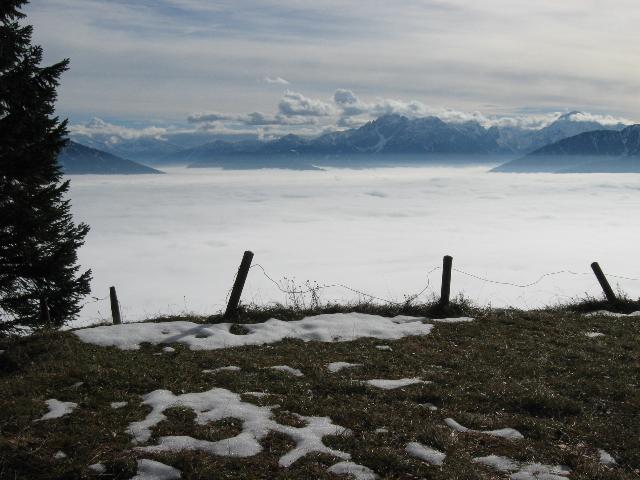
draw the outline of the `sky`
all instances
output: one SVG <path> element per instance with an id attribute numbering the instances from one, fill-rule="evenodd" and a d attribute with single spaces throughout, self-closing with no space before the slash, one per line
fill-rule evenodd
<path id="1" fill-rule="evenodd" d="M 167 129 L 279 133 L 293 130 L 308 133 L 357 125 L 382 113 L 393 112 L 416 116 L 436 115 L 459 120 L 512 121 L 536 126 L 560 112 L 575 110 L 640 122 L 640 62 L 640 3 L 636 0 L 493 0 L 322 1 L 282 0 L 32 0 L 25 10 L 28 23 L 35 25 L 34 41 L 45 48 L 45 60 L 49 63 L 68 57 L 72 67 L 64 75 L 59 93 L 58 114 L 70 118 L 73 125 L 95 125 L 94 117 L 106 124 L 152 135 Z"/>

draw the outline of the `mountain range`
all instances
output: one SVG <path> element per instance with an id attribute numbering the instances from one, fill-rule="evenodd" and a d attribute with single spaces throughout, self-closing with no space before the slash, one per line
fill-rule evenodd
<path id="1" fill-rule="evenodd" d="M 103 151 L 85 146 L 73 141 L 69 141 L 63 149 L 58 157 L 58 161 L 62 168 L 64 174 L 157 174 L 162 172 L 153 168 L 125 159 Z"/>
<path id="2" fill-rule="evenodd" d="M 571 112 L 560 117 L 552 123 L 538 130 L 495 126 L 487 128 L 474 121 L 461 123 L 445 122 L 436 117 L 409 118 L 395 114 L 385 115 L 358 128 L 327 133 L 311 138 L 290 134 L 271 141 L 246 140 L 234 142 L 219 140 L 172 153 L 163 158 L 164 162 L 185 163 L 194 167 L 217 166 L 228 167 L 261 163 L 253 157 L 276 158 L 279 163 L 285 163 L 294 168 L 306 168 L 310 161 L 329 156 L 380 155 L 388 154 L 401 155 L 491 155 L 520 154 L 535 150 L 546 145 L 577 134 L 598 129 L 618 131 L 625 127 L 621 124 L 606 126 L 595 122 L 575 121 L 574 117 L 579 112 Z"/>
<path id="3" fill-rule="evenodd" d="M 383 116 L 358 128 L 327 133 L 312 138 L 293 134 L 269 141 L 261 141 L 250 135 L 223 135 L 197 131 L 193 132 L 169 133 L 157 136 L 127 138 L 109 133 L 96 133 L 104 123 L 96 118 L 93 133 L 88 133 L 92 128 L 74 132 L 71 138 L 77 142 L 121 157 L 154 165 L 171 164 L 190 164 L 225 163 L 228 167 L 231 160 L 222 161 L 220 157 L 234 157 L 239 164 L 253 165 L 261 162 L 250 158 L 254 156 L 329 155 L 402 153 L 407 154 L 525 154 L 562 139 L 584 132 L 603 129 L 620 131 L 625 125 L 604 125 L 591 121 L 584 121 L 579 112 L 571 112 L 561 116 L 549 125 L 539 129 L 524 128 L 519 126 L 504 126 L 484 127 L 477 122 L 445 122 L 436 117 L 410 118 L 392 114 Z M 292 163 L 290 159 L 280 159 L 279 163 Z"/>
<path id="4" fill-rule="evenodd" d="M 396 114 L 384 115 L 358 128 L 329 132 L 313 137 L 291 134 L 267 141 L 250 138 L 219 139 L 194 145 L 195 137 L 173 136 L 172 140 L 157 138 L 144 138 L 109 140 L 85 136 L 94 145 L 102 145 L 105 151 L 71 142 L 60 157 L 68 173 L 158 173 L 158 171 L 114 154 L 114 149 L 122 150 L 137 158 L 143 157 L 151 164 L 178 164 L 193 167 L 218 167 L 236 169 L 268 168 L 313 169 L 318 165 L 355 166 L 436 163 L 446 164 L 463 162 L 492 163 L 504 162 L 505 157 L 518 155 L 517 159 L 504 163 L 494 171 L 607 171 L 612 168 L 622 171 L 635 171 L 634 147 L 635 129 L 621 124 L 606 125 L 586 120 L 578 111 L 559 116 L 555 121 L 540 129 L 528 129 L 511 126 L 484 127 L 477 122 L 446 122 L 436 117 L 410 118 Z M 610 160 L 617 157 L 616 164 Z M 178 144 L 190 146 L 183 148 Z"/>
<path id="5" fill-rule="evenodd" d="M 640 124 L 627 127 L 620 131 L 600 130 L 582 133 L 553 143 L 543 147 L 523 157 L 506 163 L 492 170 L 498 172 L 543 172 L 566 173 L 640 173 Z"/>

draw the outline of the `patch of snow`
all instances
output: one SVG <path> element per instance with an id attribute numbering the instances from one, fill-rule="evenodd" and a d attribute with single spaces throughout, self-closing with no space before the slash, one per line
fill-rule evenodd
<path id="1" fill-rule="evenodd" d="M 432 404 L 433 403 L 426 403 L 422 404 L 418 404 L 421 406 L 427 408 L 431 411 L 437 411 L 438 409 L 438 407 Z"/>
<path id="2" fill-rule="evenodd" d="M 593 331 L 591 332 L 585 332 L 585 335 L 590 338 L 594 338 L 604 336 L 604 334 L 600 332 L 597 332 Z"/>
<path id="3" fill-rule="evenodd" d="M 428 319 L 428 322 L 445 323 L 463 323 L 470 322 L 474 321 L 474 318 L 470 317 L 452 317 L 454 318 L 432 319 Z"/>
<path id="4" fill-rule="evenodd" d="M 110 405 L 112 409 L 118 409 L 123 407 L 127 405 L 128 402 L 124 401 L 120 401 L 118 402 L 111 402 Z"/>
<path id="5" fill-rule="evenodd" d="M 379 350 L 386 351 L 392 351 L 392 348 L 388 345 L 377 345 L 375 348 Z"/>
<path id="6" fill-rule="evenodd" d="M 351 368 L 363 365 L 362 364 L 345 362 L 332 362 L 327 365 L 327 368 L 330 373 L 335 373 L 343 369 L 347 368 Z"/>
<path id="7" fill-rule="evenodd" d="M 601 316 L 614 317 L 640 317 L 640 310 L 632 313 L 626 314 L 608 311 L 604 310 L 599 311 L 591 312 L 584 314 L 584 316 L 591 317 Z"/>
<path id="8" fill-rule="evenodd" d="M 234 437 L 212 442 L 185 436 L 169 436 L 160 438 L 156 446 L 136 447 L 142 451 L 154 453 L 190 450 L 204 451 L 215 455 L 226 456 L 247 457 L 255 455 L 262 451 L 260 441 L 268 435 L 271 431 L 289 436 L 297 446 L 280 458 L 279 464 L 284 467 L 291 465 L 300 458 L 310 453 L 325 453 L 346 460 L 350 459 L 350 454 L 323 445 L 322 438 L 328 435 L 350 435 L 352 431 L 332 423 L 329 417 L 308 417 L 297 415 L 306 425 L 302 427 L 294 427 L 277 423 L 273 418 L 273 406 L 262 407 L 241 400 L 241 396 L 223 388 L 214 388 L 209 391 L 176 395 L 166 390 L 157 390 L 143 396 L 143 404 L 151 407 L 151 411 L 144 420 L 130 424 L 127 431 L 134 439 L 135 444 L 148 441 L 151 436 L 151 429 L 166 418 L 163 412 L 168 408 L 179 406 L 192 409 L 196 415 L 195 422 L 200 425 L 228 418 L 236 418 L 242 422 L 242 431 Z"/>
<path id="9" fill-rule="evenodd" d="M 201 372 L 206 373 L 215 373 L 223 371 L 230 371 L 234 372 L 242 370 L 241 369 L 241 368 L 237 366 L 232 365 L 230 366 L 220 367 L 213 369 L 206 369 Z"/>
<path id="10" fill-rule="evenodd" d="M 572 472 L 568 467 L 561 465 L 556 466 L 546 465 L 534 462 L 528 463 L 518 462 L 507 457 L 491 455 L 484 457 L 478 457 L 473 459 L 474 462 L 486 465 L 498 471 L 511 474 L 509 478 L 512 480 L 564 480 Z"/>
<path id="11" fill-rule="evenodd" d="M 440 451 L 424 445 L 417 442 L 411 442 L 407 444 L 405 451 L 410 455 L 417 458 L 427 462 L 429 464 L 438 466 L 442 465 L 446 458 L 446 454 Z"/>
<path id="12" fill-rule="evenodd" d="M 89 464 L 88 469 L 98 474 L 102 474 L 106 473 L 107 470 L 105 465 L 101 463 L 96 463 L 91 465 L 90 466 Z"/>
<path id="13" fill-rule="evenodd" d="M 604 450 L 600 449 L 598 450 L 599 456 L 599 462 L 604 465 L 611 466 L 616 465 L 617 463 L 615 459 L 607 452 Z"/>
<path id="14" fill-rule="evenodd" d="M 479 433 L 491 436 L 500 437 L 513 440 L 525 438 L 519 431 L 512 428 L 508 428 L 493 430 L 476 430 L 470 429 L 461 425 L 452 418 L 446 418 L 445 422 L 449 427 L 458 432 L 463 433 L 467 432 L 474 433 Z"/>
<path id="15" fill-rule="evenodd" d="M 59 459 L 63 459 L 67 457 L 67 456 L 64 452 L 60 451 L 57 451 L 53 456 L 53 458 L 57 460 Z"/>
<path id="16" fill-rule="evenodd" d="M 427 335 L 434 325 L 422 323 L 422 318 L 415 317 L 413 322 L 396 323 L 393 318 L 384 317 L 352 312 L 354 313 L 326 314 L 307 317 L 298 321 L 283 321 L 276 319 L 271 319 L 263 323 L 244 325 L 248 332 L 244 335 L 235 335 L 229 331 L 233 323 L 207 324 L 199 324 L 182 321 L 159 323 L 133 323 L 103 326 L 76 330 L 72 332 L 84 342 L 102 346 L 114 346 L 124 350 L 138 350 L 141 343 L 164 344 L 173 342 L 188 345 L 191 350 L 210 350 L 253 345 L 260 345 L 276 343 L 286 338 L 298 339 L 303 341 L 332 342 L 352 341 L 361 338 L 374 338 L 388 340 L 395 340 L 409 336 Z"/>
<path id="17" fill-rule="evenodd" d="M 424 381 L 418 377 L 413 378 L 407 378 L 394 380 L 384 379 L 373 379 L 365 381 L 367 384 L 377 388 L 388 390 L 400 388 L 411 385 L 416 384 L 425 384 L 432 383 L 428 381 Z"/>
<path id="18" fill-rule="evenodd" d="M 40 418 L 35 421 L 47 420 L 52 419 L 59 418 L 72 412 L 78 405 L 73 402 L 63 402 L 56 399 L 50 399 L 45 401 L 49 409 L 47 413 Z"/>
<path id="19" fill-rule="evenodd" d="M 137 473 L 131 480 L 177 480 L 181 478 L 181 471 L 172 467 L 156 461 L 145 459 L 137 461 L 138 468 Z"/>
<path id="20" fill-rule="evenodd" d="M 85 383 L 83 382 L 78 382 L 74 384 L 69 388 L 76 389 L 77 389 Z"/>
<path id="21" fill-rule="evenodd" d="M 337 475 L 349 475 L 358 480 L 374 480 L 380 477 L 373 471 L 365 466 L 350 462 L 344 461 L 346 462 L 340 462 L 330 467 L 327 471 L 330 473 Z"/>
<path id="22" fill-rule="evenodd" d="M 291 375 L 297 377 L 301 377 L 305 375 L 299 370 L 286 365 L 279 365 L 275 366 L 269 367 L 270 369 L 280 371 Z"/>
<path id="23" fill-rule="evenodd" d="M 164 346 L 162 350 L 166 353 L 171 353 L 175 352 L 175 348 L 168 346 Z"/>
<path id="24" fill-rule="evenodd" d="M 378 433 L 388 433 L 388 429 L 386 428 L 384 428 L 380 427 L 382 428 L 378 428 L 373 432 Z"/>
<path id="25" fill-rule="evenodd" d="M 269 393 L 265 392 L 244 392 L 243 395 L 247 395 L 252 396 L 259 398 L 261 398 L 270 395 Z"/>

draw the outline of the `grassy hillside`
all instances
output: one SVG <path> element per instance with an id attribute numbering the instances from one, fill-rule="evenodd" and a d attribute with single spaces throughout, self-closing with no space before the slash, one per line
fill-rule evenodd
<path id="1" fill-rule="evenodd" d="M 368 339 L 337 343 L 322 343 L 287 340 L 270 345 L 193 352 L 180 343 L 171 345 L 176 351 L 165 351 L 161 345 L 143 345 L 140 350 L 127 351 L 81 343 L 72 332 L 46 332 L 27 338 L 0 341 L 0 432 L 0 479 L 130 478 L 136 474 L 136 459 L 153 459 L 179 469 L 185 479 L 216 478 L 339 478 L 326 470 L 340 460 L 325 454 L 310 454 L 284 469 L 277 460 L 294 446 L 290 437 L 272 432 L 262 442 L 263 452 L 245 459 L 193 452 L 151 454 L 135 450 L 126 428 L 149 413 L 140 396 L 161 388 L 177 395 L 219 387 L 235 392 L 268 392 L 263 398 L 242 394 L 242 401 L 259 405 L 280 405 L 272 411 L 278 424 L 303 426 L 297 415 L 330 417 L 333 423 L 350 429 L 353 435 L 324 436 L 324 445 L 351 454 L 352 461 L 370 468 L 383 478 L 472 479 L 509 478 L 509 474 L 472 461 L 476 456 L 501 455 L 517 461 L 569 466 L 571 479 L 637 479 L 640 471 L 640 317 L 585 316 L 577 309 L 553 309 L 538 311 L 476 309 L 460 303 L 445 313 L 426 305 L 398 309 L 368 305 L 344 307 L 334 306 L 311 312 L 281 309 L 244 311 L 238 323 L 253 323 L 274 316 L 288 321 L 311 314 L 355 309 L 385 315 L 470 315 L 476 319 L 472 323 L 436 324 L 430 334 L 391 341 Z M 240 422 L 229 418 L 204 425 L 195 424 L 193 411 L 179 407 L 166 410 L 167 419 L 154 427 L 148 445 L 165 435 L 184 435 L 214 441 L 238 434 Z M 419 442 L 447 454 L 442 466 L 431 465 L 405 453 L 408 442 Z M 464 426 L 481 431 L 512 427 L 524 435 L 524 439 L 512 440 L 474 432 L 457 433 L 443 421 L 451 417 Z M 33 422 L 48 411 L 44 401 L 51 398 L 79 404 L 71 414 L 56 419 Z M 417 377 L 431 382 L 383 391 L 363 383 L 366 379 L 394 379 Z M 360 365 L 329 374 L 325 364 L 342 361 Z M 300 378 L 267 368 L 286 364 L 305 373 Z M 603 466 L 599 461 L 599 448 L 615 457 L 618 466 Z M 163 318 L 154 321 L 188 320 L 198 322 L 220 322 L 220 317 L 200 318 Z M 240 371 L 202 372 L 230 365 L 240 366 Z M 107 470 L 99 475 L 87 467 L 100 462 Z M 110 402 L 128 402 L 122 408 L 113 409 Z M 600 332 L 603 336 L 587 337 L 587 332 Z M 59 450 L 68 456 L 55 459 Z M 377 349 L 381 345 L 391 346 L 391 350 Z M 242 335 L 241 325 L 233 329 Z"/>

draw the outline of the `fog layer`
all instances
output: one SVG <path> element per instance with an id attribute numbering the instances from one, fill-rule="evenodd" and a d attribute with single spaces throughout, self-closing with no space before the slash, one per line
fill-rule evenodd
<path id="1" fill-rule="evenodd" d="M 82 266 L 93 270 L 93 296 L 103 298 L 112 284 L 117 288 L 125 322 L 157 315 L 187 312 L 211 314 L 222 310 L 244 250 L 249 249 L 271 277 L 285 286 L 285 277 L 300 285 L 309 280 L 324 284 L 340 283 L 388 300 L 400 301 L 430 285 L 421 299 L 439 293 L 440 271 L 428 272 L 440 265 L 443 254 L 454 256 L 454 267 L 495 281 L 527 284 L 547 273 L 568 270 L 578 274 L 564 273 L 547 277 L 528 289 L 484 282 L 455 271 L 451 290 L 482 304 L 530 308 L 564 301 L 583 294 L 601 295 L 594 277 L 590 274 L 589 264 L 596 259 L 606 272 L 640 278 L 640 258 L 637 247 L 640 236 L 640 176 L 603 174 L 575 175 L 486 173 L 487 168 L 434 168 L 430 167 L 311 171 L 170 169 L 167 175 L 131 176 L 72 176 L 71 197 L 75 218 L 92 226 L 80 256 Z M 242 301 L 261 303 L 289 301 L 257 268 L 251 269 Z M 110 317 L 108 300 L 89 300 L 75 325 L 93 323 Z M 321 290 L 321 300 L 358 300 L 358 294 L 340 287 Z M 610 278 L 636 298 L 640 293 L 640 281 Z"/>

